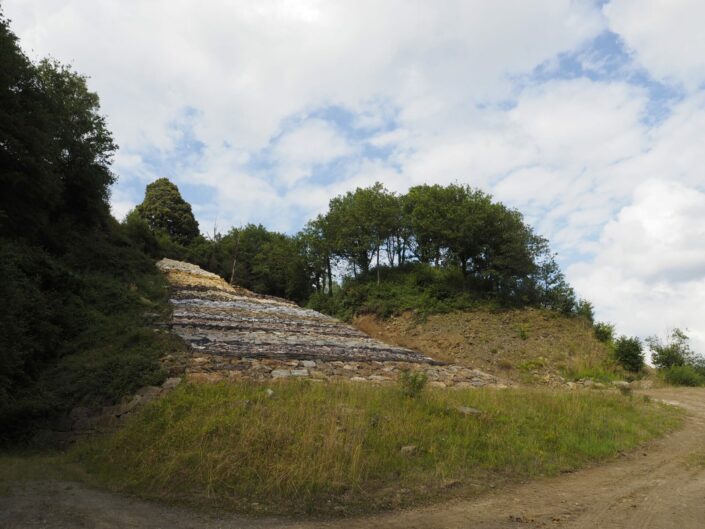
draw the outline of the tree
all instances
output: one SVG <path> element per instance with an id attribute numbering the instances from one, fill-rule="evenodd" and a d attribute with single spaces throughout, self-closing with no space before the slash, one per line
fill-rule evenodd
<path id="1" fill-rule="evenodd" d="M 636 337 L 620 336 L 615 343 L 615 356 L 617 360 L 627 371 L 638 372 L 643 368 L 644 362 L 644 356 L 641 341 Z"/>
<path id="2" fill-rule="evenodd" d="M 614 334 L 615 328 L 613 324 L 605 322 L 596 322 L 593 326 L 594 333 L 596 338 L 601 342 L 609 344 L 614 341 Z"/>
<path id="3" fill-rule="evenodd" d="M 671 332 L 669 337 L 665 341 L 656 336 L 652 336 L 646 339 L 652 353 L 652 361 L 656 367 L 665 369 L 677 366 L 682 366 L 687 365 L 695 367 L 705 368 L 705 359 L 701 356 L 696 354 L 690 347 L 689 338 L 684 331 L 678 328 L 674 328 Z"/>
<path id="4" fill-rule="evenodd" d="M 0 181 L 2 188 L 0 195 L 0 234 L 25 237 L 59 249 L 67 245 L 56 233 L 70 234 L 79 229 L 99 225 L 106 226 L 110 220 L 108 199 L 110 186 L 115 178 L 110 169 L 111 158 L 117 147 L 99 111 L 99 97 L 88 90 L 85 77 L 54 61 L 45 60 L 36 65 L 32 64 L 21 51 L 7 21 L 0 16 L 0 110 Z"/>
<path id="5" fill-rule="evenodd" d="M 178 244 L 189 245 L 199 234 L 198 224 L 193 215 L 190 204 L 183 199 L 176 185 L 166 178 L 160 178 L 146 186 L 145 199 L 135 209 L 136 213 L 145 220 L 153 231 L 166 234 Z"/>
<path id="6" fill-rule="evenodd" d="M 353 192 L 333 198 L 329 204 L 329 211 L 326 217 L 326 223 L 333 251 L 339 257 L 347 260 L 352 264 L 354 273 L 360 272 L 367 273 L 375 257 L 379 273 L 380 253 L 383 244 L 396 230 L 395 222 L 399 219 L 398 209 L 399 204 L 394 194 L 389 192 L 379 182 L 368 188 L 358 188 Z"/>

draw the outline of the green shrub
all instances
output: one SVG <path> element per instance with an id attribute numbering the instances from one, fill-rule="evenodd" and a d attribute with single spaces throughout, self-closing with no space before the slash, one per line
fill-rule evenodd
<path id="1" fill-rule="evenodd" d="M 414 398 L 419 397 L 426 385 L 428 380 L 427 374 L 420 372 L 413 372 L 409 370 L 405 370 L 401 372 L 399 379 L 399 383 L 403 394 L 409 397 Z"/>
<path id="2" fill-rule="evenodd" d="M 603 322 L 598 322 L 594 324 L 594 329 L 595 337 L 601 342 L 606 343 L 611 343 L 614 339 L 614 325 L 609 323 Z"/>
<path id="3" fill-rule="evenodd" d="M 681 386 L 687 386 L 692 387 L 705 386 L 705 374 L 702 370 L 690 365 L 674 365 L 670 367 L 662 369 L 663 376 L 666 381 L 671 384 Z"/>
<path id="4" fill-rule="evenodd" d="M 655 366 L 659 368 L 667 368 L 689 364 L 694 364 L 695 356 L 689 345 L 689 337 L 681 330 L 677 328 L 672 331 L 667 340 L 662 340 L 656 336 L 652 336 L 646 339 L 652 352 L 652 359 Z"/>
<path id="5" fill-rule="evenodd" d="M 615 356 L 618 362 L 627 370 L 633 372 L 638 372 L 643 368 L 644 360 L 644 356 L 640 340 L 636 337 L 630 337 L 622 336 L 615 342 Z"/>

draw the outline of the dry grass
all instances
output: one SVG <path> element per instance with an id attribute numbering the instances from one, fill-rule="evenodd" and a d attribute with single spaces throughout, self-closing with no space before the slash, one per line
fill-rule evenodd
<path id="1" fill-rule="evenodd" d="M 392 508 L 452 495 L 468 495 L 484 489 L 493 483 L 570 470 L 635 446 L 678 425 L 681 413 L 672 407 L 613 394 L 532 390 L 425 390 L 417 399 L 404 396 L 400 388 L 348 383 L 316 384 L 303 381 L 287 381 L 268 386 L 259 384 L 184 385 L 143 411 L 118 433 L 77 446 L 70 455 L 100 481 L 114 489 L 131 491 L 146 497 L 220 507 L 246 512 L 268 512 L 345 514 Z M 481 414 L 465 414 L 458 410 L 461 405 L 478 409 Z"/>
<path id="2" fill-rule="evenodd" d="M 540 382 L 543 376 L 550 373 L 559 374 L 572 378 L 618 379 L 626 375 L 612 359 L 610 348 L 596 339 L 591 325 L 581 318 L 567 317 L 553 311 L 530 308 L 526 309 L 498 311 L 480 310 L 433 315 L 419 320 L 409 313 L 384 321 L 371 316 L 358 317 L 353 321 L 356 326 L 374 337 L 390 343 L 416 350 L 434 358 L 479 369 L 520 382 Z"/>

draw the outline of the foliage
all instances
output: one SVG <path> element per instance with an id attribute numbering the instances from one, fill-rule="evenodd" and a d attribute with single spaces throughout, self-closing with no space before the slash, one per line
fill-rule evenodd
<path id="1" fill-rule="evenodd" d="M 644 362 L 644 355 L 641 342 L 638 337 L 633 337 L 621 336 L 616 340 L 614 349 L 616 358 L 620 365 L 630 372 L 639 372 L 643 368 Z"/>
<path id="2" fill-rule="evenodd" d="M 137 225 L 125 230 L 109 215 L 109 185 L 115 180 L 109 166 L 116 147 L 100 113 L 98 97 L 87 89 L 85 78 L 57 62 L 45 60 L 33 65 L 21 52 L 6 20 L 0 17 L 0 54 L 3 66 L 0 72 L 0 187 L 0 297 L 0 425 L 0 443 L 31 434 L 33 429 L 81 403 L 110 404 L 145 383 L 156 383 L 164 377 L 158 359 L 170 342 L 147 327 L 143 312 L 162 313 L 166 308 L 164 281 L 145 254 L 150 237 Z M 132 243 L 138 237 L 145 239 L 142 246 Z"/>
<path id="3" fill-rule="evenodd" d="M 412 398 L 418 398 L 423 391 L 428 381 L 428 377 L 425 373 L 418 371 L 405 370 L 400 373 L 399 382 L 402 393 L 406 396 Z"/>
<path id="4" fill-rule="evenodd" d="M 697 368 L 691 365 L 672 365 L 661 370 L 665 381 L 671 384 L 681 386 L 688 386 L 692 387 L 705 386 L 705 370 Z"/>
<path id="5" fill-rule="evenodd" d="M 596 322 L 593 327 L 595 336 L 598 340 L 604 343 L 612 343 L 614 340 L 614 334 L 615 328 L 613 324 L 605 322 Z"/>
<path id="6" fill-rule="evenodd" d="M 175 242 L 186 245 L 193 241 L 199 234 L 198 224 L 192 213 L 191 206 L 182 198 L 177 186 L 166 178 L 160 178 L 147 185 L 143 202 L 136 207 L 135 211 L 149 226 L 156 233 L 165 233 Z"/>
<path id="7" fill-rule="evenodd" d="M 697 354 L 691 349 L 688 336 L 681 329 L 675 328 L 671 332 L 667 340 L 662 340 L 656 336 L 652 336 L 646 339 L 652 353 L 652 360 L 654 365 L 659 368 L 667 368 L 686 365 L 705 368 L 705 358 Z"/>
<path id="8" fill-rule="evenodd" d="M 678 425 L 682 414 L 678 408 L 600 393 L 524 390 L 427 390 L 422 399 L 408 399 L 395 387 L 348 383 L 312 384 L 300 380 L 269 384 L 184 385 L 147 407 L 118 432 L 83 443 L 72 450 L 71 457 L 108 486 L 152 498 L 258 512 L 310 512 L 342 515 L 401 506 L 449 493 L 447 480 L 460 480 L 455 493 L 466 496 L 478 482 L 489 487 L 497 476 L 519 481 L 528 477 L 569 471 L 635 446 Z M 456 411 L 460 406 L 480 409 L 479 416 L 468 416 Z M 416 446 L 413 455 L 401 453 L 401 446 Z"/>
<path id="9" fill-rule="evenodd" d="M 3 191 L 0 195 L 0 235 L 13 237 L 20 236 L 40 243 L 49 248 L 60 250 L 62 235 L 68 230 L 106 223 L 109 211 L 107 201 L 110 185 L 115 179 L 108 166 L 116 147 L 99 111 L 97 95 L 88 91 L 84 77 L 53 61 L 45 60 L 34 66 L 21 52 L 6 20 L 0 17 L 0 54 L 3 66 L 0 77 L 0 181 Z"/>
<path id="10" fill-rule="evenodd" d="M 594 310 L 593 305 L 589 300 L 581 299 L 576 303 L 574 311 L 576 315 L 583 318 L 592 325 L 594 322 Z"/>

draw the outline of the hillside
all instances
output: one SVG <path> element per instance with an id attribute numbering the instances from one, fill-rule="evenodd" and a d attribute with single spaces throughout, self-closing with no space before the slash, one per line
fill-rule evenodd
<path id="1" fill-rule="evenodd" d="M 354 325 L 374 337 L 396 345 L 413 349 L 442 361 L 473 367 L 506 379 L 521 383 L 555 385 L 567 380 L 590 378 L 605 380 L 626 376 L 614 362 L 609 348 L 596 339 L 591 325 L 583 318 L 566 316 L 553 311 L 530 308 L 499 311 L 479 308 L 474 310 L 432 315 L 420 319 L 409 312 L 385 320 L 369 315 L 359 316 L 354 319 Z"/>
<path id="2" fill-rule="evenodd" d="M 408 348 L 391 346 L 364 333 L 352 326 L 310 309 L 302 308 L 284 299 L 257 294 L 243 288 L 230 286 L 218 276 L 189 263 L 163 259 L 157 265 L 167 276 L 172 288 L 171 301 L 173 311 L 169 324 L 170 328 L 192 347 L 186 369 L 188 380 L 198 382 L 250 379 L 259 380 L 294 377 L 321 380 L 342 378 L 360 382 L 392 382 L 404 371 L 422 372 L 437 386 L 472 386 L 503 385 L 497 378 L 467 366 L 459 366 L 439 361 Z"/>

